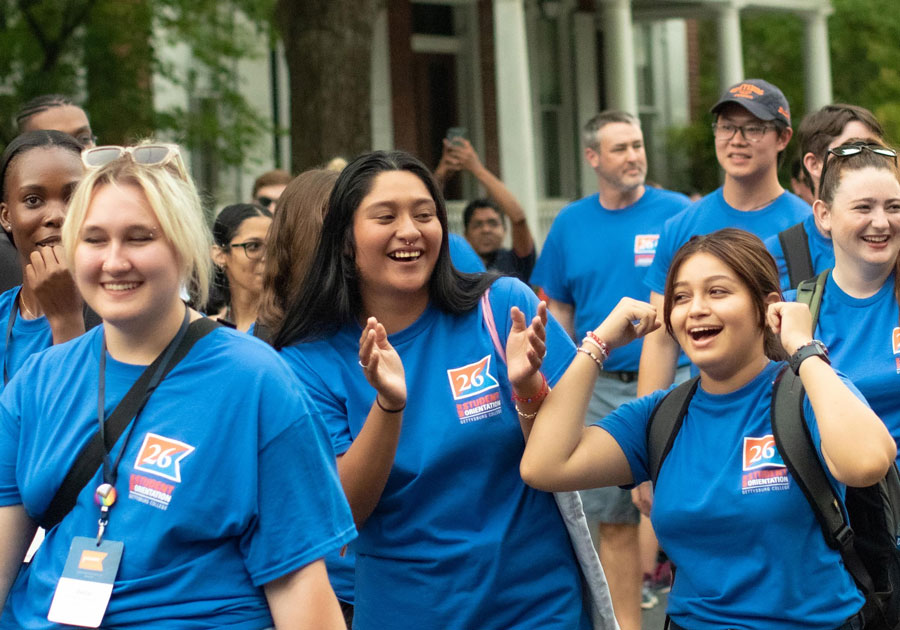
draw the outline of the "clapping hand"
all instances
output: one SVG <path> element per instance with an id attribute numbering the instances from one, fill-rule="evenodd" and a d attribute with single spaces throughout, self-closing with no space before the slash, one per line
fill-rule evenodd
<path id="1" fill-rule="evenodd" d="M 404 369 L 400 357 L 388 340 L 385 328 L 375 317 L 370 317 L 361 335 L 359 345 L 359 362 L 369 383 L 376 390 L 380 406 L 387 409 L 402 409 L 406 403 L 407 393 Z"/>

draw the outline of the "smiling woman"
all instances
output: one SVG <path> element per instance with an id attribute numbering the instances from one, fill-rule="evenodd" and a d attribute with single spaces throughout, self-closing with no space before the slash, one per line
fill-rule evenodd
<path id="1" fill-rule="evenodd" d="M 0 321 L 7 323 L 3 355 L 3 387 L 29 356 L 56 343 L 66 341 L 84 332 L 82 301 L 66 265 L 60 241 L 61 230 L 71 195 L 84 174 L 80 158 L 81 146 L 69 135 L 56 131 L 32 131 L 19 136 L 9 144 L 0 159 L 0 225 L 12 236 L 24 272 L 22 285 L 0 295 Z"/>
<path id="2" fill-rule="evenodd" d="M 814 205 L 817 220 L 830 232 L 834 248 L 835 267 L 827 276 L 814 335 L 828 346 L 833 364 L 851 378 L 887 426 L 895 440 L 900 443 L 900 378 L 900 306 L 900 276 L 898 270 L 900 251 L 900 174 L 895 150 L 872 140 L 857 139 L 829 150 L 822 173 L 818 199 Z"/>
<path id="3" fill-rule="evenodd" d="M 552 495 L 525 487 L 517 470 L 532 417 L 528 408 L 561 375 L 575 351 L 569 339 L 527 286 L 512 278 L 464 274 L 452 267 L 447 242 L 447 211 L 430 171 L 409 154 L 377 152 L 359 156 L 343 170 L 332 192 L 317 251 L 300 292 L 293 297 L 274 343 L 310 392 L 328 423 L 342 484 L 360 531 L 356 562 L 354 628 L 364 630 L 391 628 L 447 628 L 585 630 L 591 623 L 571 542 Z M 505 351 L 495 346 L 488 331 L 483 297 L 487 289 L 497 331 L 508 340 Z M 546 327 L 547 342 L 539 354 L 524 352 L 524 337 Z M 545 377 L 522 365 L 541 364 Z"/>
<path id="4" fill-rule="evenodd" d="M 834 371 L 820 353 L 805 352 L 811 342 L 809 309 L 805 305 L 781 302 L 777 268 L 759 238 L 741 230 L 725 229 L 692 239 L 676 252 L 666 281 L 665 325 L 700 371 L 699 385 L 687 405 L 682 426 L 658 474 L 651 517 L 661 545 L 679 570 L 667 602 L 673 628 L 778 628 L 798 630 L 812 626 L 829 629 L 855 628 L 864 600 L 835 550 L 828 546 L 805 496 L 775 451 L 765 467 L 788 481 L 769 492 L 754 492 L 746 482 L 748 445 L 772 442 L 771 407 L 773 384 L 787 365 L 774 359 L 788 354 L 806 392 L 803 417 L 832 483 L 843 492 L 846 485 L 868 486 L 884 476 L 897 451 L 884 425 L 848 380 Z M 593 426 L 582 425 L 603 349 L 609 352 L 659 327 L 655 307 L 625 297 L 607 318 L 584 341 L 574 362 L 540 408 L 520 466 L 526 483 L 549 491 L 641 483 L 649 479 L 648 423 L 666 392 L 660 391 L 626 404 Z M 772 590 L 771 584 L 791 584 L 790 589 Z"/>
<path id="5" fill-rule="evenodd" d="M 5 601 L 0 628 L 83 626 L 216 629 L 221 627 L 338 630 L 343 623 L 321 557 L 338 550 L 355 537 L 350 511 L 341 493 L 333 455 L 323 424 L 314 415 L 306 393 L 273 350 L 241 333 L 207 321 L 180 300 L 184 285 L 202 300 L 209 290 L 210 237 L 196 189 L 181 167 L 178 147 L 166 146 L 159 152 L 142 148 L 99 147 L 88 163 L 106 162 L 93 168 L 76 190 L 61 234 L 77 286 L 104 323 L 81 337 L 36 356 L 22 368 L 0 397 L 0 527 L 11 543 L 0 548 L 0 601 Z M 99 547 L 107 570 L 108 598 L 68 607 L 60 603 L 70 594 L 66 559 Z M 55 521 L 27 571 L 18 572 L 34 522 Z M 69 471 L 80 466 L 90 475 L 79 488 L 68 485 Z M 62 484 L 75 506 L 61 512 L 56 495 Z"/>

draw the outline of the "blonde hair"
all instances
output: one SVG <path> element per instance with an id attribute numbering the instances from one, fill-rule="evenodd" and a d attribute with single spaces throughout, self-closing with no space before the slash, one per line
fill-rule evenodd
<path id="1" fill-rule="evenodd" d="M 147 166 L 135 163 L 128 154 L 88 173 L 75 190 L 62 230 L 62 240 L 69 268 L 74 269 L 74 255 L 79 233 L 96 190 L 105 185 L 117 186 L 130 185 L 137 187 L 143 192 L 160 225 L 163 233 L 172 245 L 176 253 L 182 282 L 186 283 L 190 294 L 197 304 L 205 304 L 209 294 L 212 265 L 209 253 L 212 242 L 210 231 L 205 220 L 200 199 L 193 183 L 179 164 L 180 157 L 167 164 Z"/>

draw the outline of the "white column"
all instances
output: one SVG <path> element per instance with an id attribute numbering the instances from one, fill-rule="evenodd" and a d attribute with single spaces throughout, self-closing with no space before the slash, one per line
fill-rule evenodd
<path id="1" fill-rule="evenodd" d="M 739 5 L 735 2 L 729 2 L 719 6 L 717 23 L 719 58 L 719 75 L 720 91 L 724 91 L 729 87 L 745 78 L 743 66 Z"/>
<path id="2" fill-rule="evenodd" d="M 386 7 L 382 8 L 379 12 L 373 25 L 372 53 L 371 58 L 371 105 L 372 149 L 387 150 L 393 149 L 393 127 L 390 70 L 389 31 Z"/>
<path id="3" fill-rule="evenodd" d="M 805 42 L 804 55 L 805 77 L 805 96 L 807 111 L 812 112 L 832 102 L 832 89 L 830 55 L 828 41 L 827 18 L 830 9 L 819 9 L 805 14 Z"/>
<path id="4" fill-rule="evenodd" d="M 604 54 L 606 95 L 608 100 L 607 108 L 623 110 L 638 115 L 637 81 L 635 66 L 633 26 L 630 0 L 603 0 Z"/>
<path id="5" fill-rule="evenodd" d="M 580 184 L 582 196 L 596 191 L 596 174 L 583 157 L 584 146 L 581 139 L 581 129 L 588 120 L 599 112 L 598 91 L 598 81 L 599 73 L 597 65 L 596 42 L 597 25 L 594 13 L 576 12 L 573 19 L 575 46 L 575 82 L 577 98 L 576 103 L 576 122 L 579 133 L 578 151 L 580 168 Z"/>
<path id="6" fill-rule="evenodd" d="M 499 150 L 501 179 L 519 200 L 533 229 L 539 225 L 538 219 L 537 170 L 535 158 L 534 129 L 531 89 L 529 75 L 528 48 L 523 0 L 493 0 L 497 112 Z"/>

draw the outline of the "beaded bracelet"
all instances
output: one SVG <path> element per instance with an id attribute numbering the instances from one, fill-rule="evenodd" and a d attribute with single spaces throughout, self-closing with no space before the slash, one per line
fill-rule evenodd
<path id="1" fill-rule="evenodd" d="M 579 346 L 576 350 L 589 356 L 597 365 L 599 370 L 603 371 L 603 361 L 593 353 L 589 350 Z"/>
<path id="2" fill-rule="evenodd" d="M 525 397 L 519 396 L 513 388 L 512 398 L 513 402 L 531 403 L 535 403 L 543 401 L 546 398 L 550 391 L 549 385 L 545 376 L 541 371 L 542 382 L 541 387 L 538 393 L 531 397 Z"/>
<path id="3" fill-rule="evenodd" d="M 608 360 L 610 352 L 609 346 L 603 341 L 592 331 L 588 331 L 586 334 L 586 339 L 590 339 L 592 343 L 599 348 L 604 360 Z"/>
<path id="4" fill-rule="evenodd" d="M 538 413 L 537 411 L 530 413 L 525 412 L 520 409 L 518 405 L 515 405 L 515 408 L 518 414 L 523 418 L 527 420 L 535 419 Z"/>

